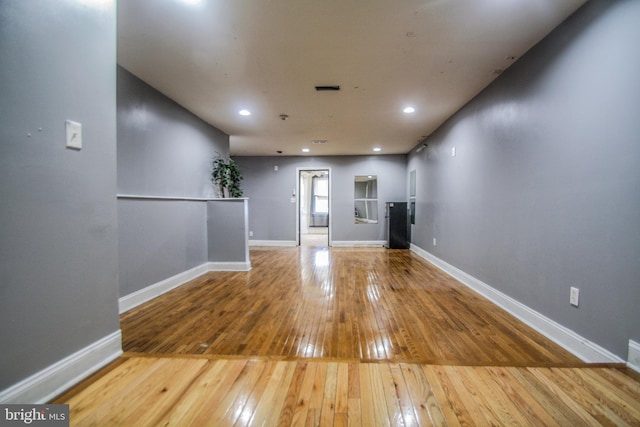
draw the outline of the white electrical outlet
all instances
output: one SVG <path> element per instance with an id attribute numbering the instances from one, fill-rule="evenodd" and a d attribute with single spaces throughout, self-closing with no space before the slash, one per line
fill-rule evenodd
<path id="1" fill-rule="evenodd" d="M 577 307 L 579 304 L 579 289 L 574 287 L 571 287 L 570 290 L 570 304 Z"/>
<path id="2" fill-rule="evenodd" d="M 253 231 L 249 231 L 249 237 L 253 237 Z"/>
<path id="3" fill-rule="evenodd" d="M 456 148 L 454 147 L 452 147 L 451 152 L 452 157 L 455 157 L 456 155 Z"/>
<path id="4" fill-rule="evenodd" d="M 435 238 L 433 238 L 433 246 L 436 246 L 437 244 L 437 239 Z"/>

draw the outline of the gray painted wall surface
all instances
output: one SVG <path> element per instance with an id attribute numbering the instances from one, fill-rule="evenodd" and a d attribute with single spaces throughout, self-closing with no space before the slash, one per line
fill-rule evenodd
<path id="1" fill-rule="evenodd" d="M 217 152 L 226 157 L 229 151 L 229 136 L 207 124 L 124 69 L 118 67 L 118 194 L 195 198 L 212 197 L 212 187 L 210 183 L 210 162 Z M 124 296 L 207 262 L 207 205 L 205 201 L 179 201 L 139 199 L 120 199 L 118 203 L 120 279 L 120 296 Z"/>
<path id="2" fill-rule="evenodd" d="M 160 200 L 120 199 L 118 205 L 118 213 L 120 221 L 119 235 L 120 295 L 124 296 L 200 265 L 207 261 L 207 207 L 206 202 Z"/>
<path id="3" fill-rule="evenodd" d="M 215 262 L 248 262 L 245 226 L 245 201 L 242 199 L 232 199 L 223 201 L 217 200 L 207 202 L 208 254 L 208 261 Z"/>
<path id="4" fill-rule="evenodd" d="M 0 149 L 0 299 L 0 343 L 0 391 L 118 330 L 118 276 L 116 184 L 116 75 L 114 66 L 116 55 L 116 26 L 115 7 L 107 3 L 99 8 L 77 2 L 25 1 L 13 0 L 0 4 Z M 82 123 L 84 149 L 78 151 L 65 148 L 65 123 L 67 119 Z"/>
<path id="5" fill-rule="evenodd" d="M 229 136 L 207 124 L 121 67 L 118 67 L 118 193 L 123 194 L 181 197 L 213 197 L 213 188 L 210 182 L 211 161 L 217 152 L 224 156 L 229 156 Z"/>
<path id="6" fill-rule="evenodd" d="M 628 339 L 640 340 L 640 224 L 640 119 L 640 51 L 635 47 L 640 39 L 640 1 L 592 1 L 546 38 L 427 140 L 429 148 L 410 156 L 408 171 L 417 170 L 417 212 L 412 234 L 413 243 L 616 354 L 626 359 Z M 569 287 L 580 288 L 580 305 L 578 309 L 569 305 Z M 451 156 L 451 148 L 456 147 L 456 157 Z"/>
<path id="7" fill-rule="evenodd" d="M 384 240 L 384 201 L 405 201 L 407 197 L 406 164 L 407 157 L 403 155 L 373 155 L 371 156 L 314 157 L 293 156 L 289 157 L 234 157 L 244 174 L 243 188 L 245 196 L 249 198 L 249 228 L 253 233 L 252 240 L 279 240 L 296 241 L 296 205 L 290 201 L 297 179 L 297 168 L 331 168 L 331 196 L 330 204 L 333 241 L 367 241 Z M 370 174 L 378 176 L 378 224 L 354 224 L 354 176 Z M 278 171 L 274 171 L 274 165 L 278 165 Z"/>

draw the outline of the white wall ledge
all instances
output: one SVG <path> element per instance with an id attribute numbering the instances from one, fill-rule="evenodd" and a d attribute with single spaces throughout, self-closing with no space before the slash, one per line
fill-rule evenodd
<path id="1" fill-rule="evenodd" d="M 242 201 L 250 199 L 245 197 L 237 198 L 209 198 L 191 197 L 169 196 L 140 195 L 130 194 L 117 194 L 117 199 L 142 200 L 151 200 L 174 201 L 232 201 Z"/>

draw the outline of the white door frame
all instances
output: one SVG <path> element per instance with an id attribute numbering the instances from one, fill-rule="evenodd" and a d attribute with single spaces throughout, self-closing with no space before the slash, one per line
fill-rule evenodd
<path id="1" fill-rule="evenodd" d="M 328 231 L 328 246 L 331 246 L 332 242 L 332 225 L 333 221 L 332 208 L 332 172 L 330 167 L 317 166 L 315 167 L 296 167 L 296 219 L 295 223 L 296 243 L 297 247 L 301 245 L 300 236 L 300 176 L 302 171 L 327 171 L 329 176 L 328 189 L 328 208 L 329 212 Z"/>

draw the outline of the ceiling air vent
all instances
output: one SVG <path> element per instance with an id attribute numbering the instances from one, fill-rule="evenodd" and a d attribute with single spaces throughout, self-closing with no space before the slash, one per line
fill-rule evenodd
<path id="1" fill-rule="evenodd" d="M 338 91 L 340 90 L 340 86 L 338 85 L 330 85 L 328 86 L 315 86 L 316 91 Z"/>
<path id="2" fill-rule="evenodd" d="M 312 144 L 326 144 L 327 142 L 327 140 L 317 139 L 319 140 L 312 140 Z"/>

